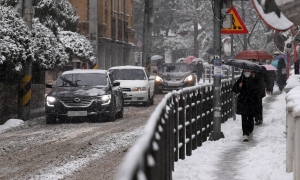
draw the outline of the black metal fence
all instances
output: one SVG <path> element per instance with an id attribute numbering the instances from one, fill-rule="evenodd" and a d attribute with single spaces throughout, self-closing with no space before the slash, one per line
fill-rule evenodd
<path id="1" fill-rule="evenodd" d="M 168 180 L 172 179 L 172 171 L 174 171 L 174 163 L 180 159 L 185 159 L 185 156 L 191 156 L 193 151 L 202 145 L 208 138 L 213 129 L 213 95 L 212 84 L 206 84 L 183 89 L 178 91 L 169 92 L 158 105 L 146 124 L 144 133 L 130 149 L 121 165 L 119 170 L 116 175 L 116 180 Z M 231 90 L 232 84 L 232 79 L 222 80 L 221 87 L 222 113 L 222 121 L 223 123 L 232 117 L 232 94 Z"/>

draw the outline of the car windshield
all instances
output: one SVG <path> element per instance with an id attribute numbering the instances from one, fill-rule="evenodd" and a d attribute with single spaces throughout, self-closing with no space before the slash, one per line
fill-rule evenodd
<path id="1" fill-rule="evenodd" d="M 144 72 L 144 70 L 140 69 L 115 69 L 112 71 L 113 77 L 114 75 L 115 80 L 146 80 L 146 76 Z"/>
<path id="2" fill-rule="evenodd" d="M 174 65 L 163 65 L 161 69 L 162 74 L 163 73 L 168 72 L 189 72 L 190 70 L 188 66 L 184 64 L 178 64 Z"/>
<path id="3" fill-rule="evenodd" d="M 70 87 L 87 86 L 106 86 L 107 84 L 107 78 L 105 74 L 95 73 L 79 73 L 77 74 L 66 74 L 59 77 L 56 82 L 56 86 L 59 87 Z"/>

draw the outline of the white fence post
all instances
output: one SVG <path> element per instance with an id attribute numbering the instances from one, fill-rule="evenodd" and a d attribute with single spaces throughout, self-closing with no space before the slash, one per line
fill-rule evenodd
<path id="1" fill-rule="evenodd" d="M 300 104 L 299 104 L 293 108 L 293 115 L 295 119 L 295 123 L 294 142 L 294 160 L 293 158 L 294 164 L 293 168 L 294 174 L 294 180 L 300 180 Z"/>
<path id="2" fill-rule="evenodd" d="M 288 102 L 286 108 L 286 134 L 287 132 L 286 141 L 286 172 L 293 172 L 293 152 L 294 146 L 293 142 L 294 134 L 294 119 L 292 115 L 293 106 L 291 106 L 289 105 L 293 102 Z"/>
<path id="3" fill-rule="evenodd" d="M 300 86 L 295 86 L 297 87 L 289 88 L 284 88 L 287 93 L 285 99 L 286 97 L 286 130 L 287 134 L 286 141 L 286 172 L 293 172 L 293 180 L 300 180 L 300 95 L 299 97 L 300 91 Z"/>
<path id="4" fill-rule="evenodd" d="M 295 89 L 286 94 L 286 103 L 287 101 L 286 108 L 286 134 L 287 132 L 286 141 L 286 172 L 293 172 L 294 150 L 294 146 L 295 138 L 294 140 L 295 134 L 295 119 L 292 112 L 295 106 L 300 105 L 300 97 L 298 94 L 300 90 Z"/>

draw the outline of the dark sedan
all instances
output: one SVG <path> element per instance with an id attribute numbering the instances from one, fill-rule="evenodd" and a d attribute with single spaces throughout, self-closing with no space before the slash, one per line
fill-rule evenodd
<path id="1" fill-rule="evenodd" d="M 51 92 L 46 97 L 45 111 L 46 113 L 46 123 L 55 123 L 57 119 L 66 120 L 71 120 L 75 118 L 87 118 L 91 120 L 101 121 L 102 120 L 114 121 L 116 117 L 123 118 L 123 103 L 122 90 L 119 85 L 121 84 L 114 80 L 112 75 L 107 70 L 73 70 L 71 71 L 65 71 L 57 80 L 55 85 L 47 84 L 45 87 L 52 88 Z"/>
<path id="2" fill-rule="evenodd" d="M 155 92 L 157 93 L 161 93 L 164 91 L 177 90 L 185 87 L 194 86 L 196 83 L 196 75 L 192 71 L 189 66 L 188 64 L 182 63 L 165 63 L 165 65 L 164 63 L 158 72 L 157 71 L 157 75 L 155 78 Z"/>

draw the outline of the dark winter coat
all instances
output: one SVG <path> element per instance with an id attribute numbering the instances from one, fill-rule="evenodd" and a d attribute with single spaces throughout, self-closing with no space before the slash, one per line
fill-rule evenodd
<path id="1" fill-rule="evenodd" d="M 285 62 L 283 58 L 280 58 L 278 62 L 277 73 L 277 84 L 279 87 L 281 91 L 286 84 L 286 66 Z"/>
<path id="2" fill-rule="evenodd" d="M 269 77 L 267 73 L 267 70 L 263 67 L 265 66 L 261 66 L 266 70 L 263 72 L 258 72 L 256 73 L 256 77 L 258 80 L 258 86 L 260 87 L 259 92 L 259 94 L 261 97 L 262 98 L 266 96 L 266 91 L 271 91 L 271 85 Z"/>
<path id="3" fill-rule="evenodd" d="M 261 87 L 258 85 L 259 81 L 259 79 L 255 77 L 255 78 L 250 77 L 246 78 L 243 74 L 235 83 L 232 89 L 232 91 L 238 94 L 237 99 L 237 109 L 236 114 L 245 115 L 249 115 L 254 116 L 258 113 L 259 109 L 257 108 L 259 108 L 258 104 L 261 99 L 260 95 L 260 91 Z M 243 85 L 240 89 L 239 84 L 242 80 Z"/>
<path id="4" fill-rule="evenodd" d="M 267 74 L 269 78 L 270 83 L 272 84 L 273 82 L 273 85 L 276 80 L 276 74 L 275 70 L 271 70 L 267 72 Z"/>
<path id="5" fill-rule="evenodd" d="M 196 72 L 197 76 L 199 82 L 200 78 L 202 78 L 203 66 L 202 62 L 198 62 L 194 67 L 194 69 L 195 69 L 197 73 Z"/>
<path id="6" fill-rule="evenodd" d="M 270 81 L 270 91 L 272 95 L 273 93 L 273 89 L 276 79 L 276 74 L 275 70 L 269 70 L 267 73 L 268 76 Z"/>

